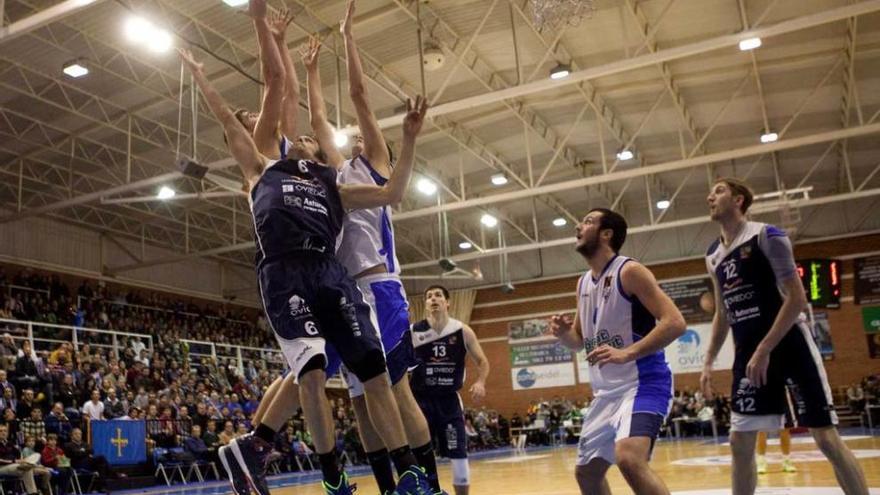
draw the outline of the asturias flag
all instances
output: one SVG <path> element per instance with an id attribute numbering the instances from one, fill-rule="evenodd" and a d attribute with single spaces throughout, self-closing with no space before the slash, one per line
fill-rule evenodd
<path id="1" fill-rule="evenodd" d="M 104 455 L 111 465 L 124 465 L 141 463 L 146 461 L 146 429 L 144 420 L 115 420 L 99 421 L 95 420 L 90 423 L 93 450 L 96 455 Z"/>

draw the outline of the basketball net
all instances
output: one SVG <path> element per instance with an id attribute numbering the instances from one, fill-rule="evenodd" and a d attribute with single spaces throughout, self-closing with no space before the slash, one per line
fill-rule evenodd
<path id="1" fill-rule="evenodd" d="M 529 0 L 532 13 L 536 26 L 540 31 L 546 28 L 553 29 L 557 29 L 563 27 L 573 27 L 578 25 L 583 19 L 591 17 L 595 9 L 593 0 Z"/>

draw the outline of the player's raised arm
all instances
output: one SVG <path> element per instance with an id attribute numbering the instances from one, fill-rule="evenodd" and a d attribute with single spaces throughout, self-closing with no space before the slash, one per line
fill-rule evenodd
<path id="1" fill-rule="evenodd" d="M 270 30 L 282 61 L 284 72 L 284 86 L 283 99 L 279 124 L 282 135 L 290 139 L 296 139 L 298 135 L 297 116 L 300 97 L 299 83 L 294 64 L 286 43 L 286 29 L 295 18 L 287 7 L 277 10 L 270 18 L 269 23 Z"/>
<path id="2" fill-rule="evenodd" d="M 601 365 L 610 363 L 619 364 L 637 360 L 642 357 L 658 352 L 671 343 L 685 332 L 686 324 L 682 315 L 670 298 L 660 288 L 653 274 L 641 264 L 634 261 L 622 266 L 620 282 L 624 291 L 637 299 L 656 319 L 655 327 L 643 338 L 629 346 L 621 349 L 606 345 L 601 346 L 590 353 L 586 358 L 592 363 Z"/>
<path id="3" fill-rule="evenodd" d="M 340 168 L 344 164 L 344 159 L 334 143 L 334 131 L 327 118 L 326 108 L 323 98 L 319 67 L 319 55 L 322 43 L 316 37 L 310 36 L 308 45 L 301 49 L 301 54 L 307 73 L 307 81 L 310 121 L 312 128 L 321 150 L 326 154 L 327 164 L 336 169 Z"/>
<path id="4" fill-rule="evenodd" d="M 484 352 L 474 331 L 468 325 L 464 325 L 462 331 L 467 352 L 478 368 L 478 375 L 476 380 L 470 389 L 473 399 L 480 400 L 486 396 L 485 383 L 490 371 L 490 364 Z"/>
<path id="5" fill-rule="evenodd" d="M 349 93 L 356 112 L 360 131 L 363 138 L 363 153 L 372 166 L 384 177 L 388 177 L 391 172 L 390 161 L 385 140 L 370 105 L 366 87 L 363 80 L 363 70 L 357 47 L 352 32 L 355 4 L 354 0 L 349 0 L 345 17 L 341 24 L 340 29 L 343 35 L 346 54 L 347 68 L 349 83 Z"/>
<path id="6" fill-rule="evenodd" d="M 260 115 L 254 128 L 254 141 L 261 153 L 267 156 L 276 156 L 278 147 L 277 136 L 278 121 L 281 114 L 281 107 L 284 94 L 284 69 L 280 54 L 271 33 L 267 18 L 267 9 L 266 0 L 251 0 L 247 11 L 253 20 L 258 39 L 263 78 L 265 82 L 265 88 L 261 104 Z"/>
<path id="7" fill-rule="evenodd" d="M 338 185 L 343 205 L 347 209 L 354 209 L 371 208 L 399 203 L 402 199 L 408 185 L 414 164 L 416 139 L 421 130 L 428 108 L 427 99 L 419 95 L 414 103 L 407 99 L 407 112 L 403 125 L 403 140 L 400 157 L 389 179 L 383 186 L 363 185 Z"/>
<path id="8" fill-rule="evenodd" d="M 204 73 L 203 64 L 196 61 L 191 52 L 185 49 L 178 49 L 181 61 L 188 67 L 205 98 L 211 111 L 220 122 L 224 129 L 230 151 L 238 163 L 246 180 L 251 184 L 259 178 L 263 171 L 264 161 L 257 149 L 251 136 L 235 116 L 221 96 L 207 79 Z"/>

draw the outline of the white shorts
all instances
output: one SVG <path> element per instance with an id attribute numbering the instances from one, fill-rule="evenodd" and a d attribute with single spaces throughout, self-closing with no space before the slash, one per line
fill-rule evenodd
<path id="1" fill-rule="evenodd" d="M 615 464 L 615 446 L 616 442 L 626 438 L 643 436 L 651 438 L 652 442 L 657 436 L 662 425 L 665 415 L 661 413 L 643 412 L 633 412 L 635 401 L 636 390 L 620 396 L 609 397 L 603 396 L 596 397 L 590 405 L 584 418 L 578 448 L 577 465 L 585 465 L 598 456 L 611 464 Z"/>
<path id="2" fill-rule="evenodd" d="M 773 414 L 771 415 L 746 415 L 735 412 L 731 412 L 730 427 L 730 432 L 746 432 L 757 431 L 774 432 L 778 431 L 784 427 L 784 415 Z"/>

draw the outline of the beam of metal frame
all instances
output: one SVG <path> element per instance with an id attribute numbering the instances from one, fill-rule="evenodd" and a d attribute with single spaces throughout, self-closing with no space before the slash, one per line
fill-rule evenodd
<path id="1" fill-rule="evenodd" d="M 441 211 L 451 211 L 477 207 L 584 187 L 597 184 L 626 180 L 651 174 L 663 173 L 745 157 L 791 149 L 809 145 L 824 143 L 841 139 L 870 135 L 880 132 L 880 123 L 808 135 L 797 138 L 781 140 L 773 143 L 754 145 L 670 162 L 594 176 L 531 188 L 461 201 L 445 203 L 442 207 L 429 207 L 401 213 L 395 216 L 397 220 L 406 220 L 436 214 Z"/>
<path id="2" fill-rule="evenodd" d="M 65 0 L 65 1 L 47 8 L 34 14 L 5 26 L 0 26 L 0 43 L 7 42 L 40 28 L 68 17 L 88 8 L 102 3 L 105 0 Z"/>
<path id="3" fill-rule="evenodd" d="M 868 0 L 828 10 L 818 13 L 789 19 L 769 26 L 752 29 L 744 32 L 725 35 L 656 52 L 571 73 L 567 78 L 556 80 L 545 79 L 517 86 L 438 105 L 431 110 L 431 116 L 436 117 L 516 98 L 539 92 L 560 88 L 581 82 L 705 53 L 724 48 L 736 47 L 741 40 L 754 37 L 767 38 L 814 27 L 874 12 L 880 10 L 880 0 Z M 378 120 L 381 128 L 397 127 L 402 122 L 403 114 Z"/>
<path id="4" fill-rule="evenodd" d="M 778 211 L 785 207 L 797 208 L 814 207 L 835 203 L 852 201 L 880 196 L 880 188 L 813 198 L 785 201 L 777 201 L 754 205 L 754 214 L 758 214 Z M 492 248 L 484 251 L 457 255 L 450 258 L 456 262 L 462 262 L 500 255 L 526 252 L 563 246 L 574 247 L 574 239 L 570 237 L 534 243 L 509 246 L 502 248 Z M 694 225 L 707 224 L 711 222 L 710 216 L 706 215 L 652 225 L 650 224 L 629 228 L 628 234 L 633 235 Z M 437 260 L 405 264 L 400 267 L 404 270 L 411 270 L 436 266 Z"/>

